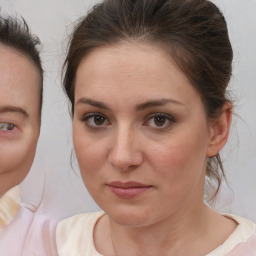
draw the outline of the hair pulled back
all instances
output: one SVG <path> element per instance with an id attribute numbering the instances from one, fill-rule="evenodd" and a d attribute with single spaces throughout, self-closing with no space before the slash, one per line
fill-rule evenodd
<path id="1" fill-rule="evenodd" d="M 87 16 L 81 19 L 71 35 L 68 53 L 63 67 L 64 73 L 64 77 L 63 82 L 66 93 L 72 105 L 72 114 L 74 110 L 74 90 L 76 74 L 77 69 L 82 59 L 91 51 L 99 47 L 117 43 L 123 41 L 157 44 L 168 52 L 178 66 L 188 78 L 200 95 L 205 107 L 206 115 L 209 120 L 216 118 L 220 115 L 224 104 L 228 101 L 226 91 L 232 72 L 232 66 L 233 52 L 229 39 L 226 21 L 220 11 L 212 2 L 205 0 L 106 0 L 94 7 Z M 207 167 L 207 173 L 209 185 L 216 187 L 209 200 L 216 198 L 222 179 L 225 175 L 219 154 L 214 157 L 209 159 Z"/>

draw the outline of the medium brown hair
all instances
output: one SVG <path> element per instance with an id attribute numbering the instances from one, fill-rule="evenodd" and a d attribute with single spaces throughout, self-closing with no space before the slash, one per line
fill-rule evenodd
<path id="1" fill-rule="evenodd" d="M 232 73 L 232 66 L 233 52 L 229 39 L 226 21 L 220 11 L 212 2 L 205 0 L 105 0 L 93 8 L 86 17 L 82 17 L 71 36 L 69 50 L 63 67 L 64 75 L 63 83 L 65 91 L 72 105 L 72 114 L 74 110 L 74 90 L 76 74 L 77 69 L 82 59 L 91 51 L 99 47 L 117 43 L 122 41 L 141 42 L 156 44 L 166 50 L 175 61 L 178 66 L 184 73 L 199 93 L 204 104 L 207 117 L 209 120 L 217 118 L 220 114 L 225 103 L 229 101 L 226 94 L 226 90 Z M 208 199 L 211 200 L 215 198 L 219 190 L 222 179 L 225 175 L 219 153 L 216 156 L 209 159 L 207 167 L 207 174 L 210 187 L 212 185 L 216 188 Z"/>

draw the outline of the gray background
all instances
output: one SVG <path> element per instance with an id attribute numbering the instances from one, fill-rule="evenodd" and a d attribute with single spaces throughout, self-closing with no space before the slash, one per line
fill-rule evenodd
<path id="1" fill-rule="evenodd" d="M 22 184 L 22 200 L 39 206 L 38 213 L 47 215 L 51 218 L 58 219 L 66 217 L 76 213 L 98 209 L 86 191 L 80 178 L 78 169 L 75 160 L 71 169 L 71 152 L 72 148 L 71 121 L 68 111 L 68 104 L 61 87 L 61 67 L 66 52 L 67 36 L 71 30 L 74 23 L 79 17 L 86 14 L 89 8 L 95 4 L 96 0 L 0 0 L 1 12 L 24 17 L 28 23 L 33 33 L 38 35 L 42 43 L 42 56 L 45 73 L 43 111 L 41 133 L 35 161 L 30 173 Z M 256 67 L 256 0 L 215 0 L 214 2 L 221 8 L 227 20 L 231 40 L 234 50 L 234 70 L 232 80 L 230 84 L 230 90 L 235 106 L 235 114 L 229 142 L 222 152 L 224 164 L 231 189 L 224 185 L 219 198 L 215 206 L 216 209 L 222 212 L 230 212 L 256 220 L 256 118 L 256 85 L 255 81 Z"/>

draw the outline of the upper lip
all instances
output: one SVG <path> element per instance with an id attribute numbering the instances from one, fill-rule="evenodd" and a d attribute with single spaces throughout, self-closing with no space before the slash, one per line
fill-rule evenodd
<path id="1" fill-rule="evenodd" d="M 118 188 L 124 188 L 122 189 L 131 188 L 140 188 L 153 187 L 150 185 L 141 183 L 133 181 L 124 182 L 118 181 L 112 181 L 114 182 L 109 182 L 107 185 Z"/>

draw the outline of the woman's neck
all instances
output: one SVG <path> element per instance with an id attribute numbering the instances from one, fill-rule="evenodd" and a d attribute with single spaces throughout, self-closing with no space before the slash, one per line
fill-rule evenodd
<path id="1" fill-rule="evenodd" d="M 143 255 L 152 256 L 159 255 L 163 256 L 167 255 L 184 256 L 184 255 L 197 256 L 204 255 L 208 253 L 224 242 L 229 235 L 234 231 L 236 224 L 230 220 L 213 211 L 202 203 L 201 207 L 188 210 L 182 214 L 179 211 L 170 218 L 164 219 L 160 222 L 142 227 L 129 227 L 120 225 L 112 220 L 107 215 L 102 219 L 95 231 L 95 244 L 98 251 L 104 255 L 109 256 L 126 256 L 130 255 L 139 256 Z M 102 232 L 102 230 L 107 230 L 107 232 Z"/>

